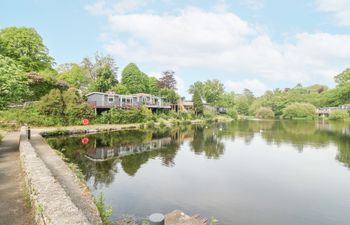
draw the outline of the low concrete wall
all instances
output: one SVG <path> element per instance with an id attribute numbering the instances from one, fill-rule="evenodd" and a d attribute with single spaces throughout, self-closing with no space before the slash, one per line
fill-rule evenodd
<path id="1" fill-rule="evenodd" d="M 90 224 L 84 214 L 74 205 L 69 197 L 64 190 L 53 176 L 50 171 L 36 153 L 35 150 L 27 139 L 26 135 L 25 128 L 21 128 L 20 147 L 20 155 L 23 168 L 25 174 L 26 182 L 34 208 L 35 214 L 36 224 L 41 225 L 90 225 Z"/>

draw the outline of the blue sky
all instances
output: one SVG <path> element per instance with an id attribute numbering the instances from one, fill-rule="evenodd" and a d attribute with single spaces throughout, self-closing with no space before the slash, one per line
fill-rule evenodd
<path id="1" fill-rule="evenodd" d="M 189 1 L 179 0 L 77 0 L 73 1 L 63 0 L 59 1 L 47 0 L 13 0 L 0 2 L 0 28 L 11 26 L 19 26 L 34 27 L 43 38 L 46 45 L 58 64 L 69 62 L 80 62 L 83 57 L 92 56 L 96 52 L 113 55 L 121 71 L 127 63 L 134 62 L 146 73 L 157 77 L 165 69 L 172 69 L 176 71 L 179 92 L 184 96 L 190 84 L 198 80 L 219 79 L 225 84 L 226 90 L 239 93 L 245 86 L 258 95 L 268 89 L 289 87 L 301 83 L 305 85 L 320 83 L 334 86 L 333 77 L 350 65 L 350 0 L 311 0 L 307 1 L 297 0 L 292 1 L 264 0 L 238 0 L 234 1 L 222 0 L 193 0 Z"/>

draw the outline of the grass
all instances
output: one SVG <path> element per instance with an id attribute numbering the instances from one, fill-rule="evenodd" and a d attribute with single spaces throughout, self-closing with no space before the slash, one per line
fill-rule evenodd
<path id="1" fill-rule="evenodd" d="M 110 206 L 106 206 L 104 197 L 103 193 L 100 193 L 98 197 L 95 199 L 95 203 L 100 214 L 101 219 L 103 223 L 103 225 L 112 225 L 112 223 L 110 219 L 110 217 L 112 214 L 112 207 Z"/>

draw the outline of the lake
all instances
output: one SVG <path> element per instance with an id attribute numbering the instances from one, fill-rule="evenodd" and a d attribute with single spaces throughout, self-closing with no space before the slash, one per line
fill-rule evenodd
<path id="1" fill-rule="evenodd" d="M 167 213 L 175 209 L 179 209 L 191 215 L 197 213 L 208 218 L 216 217 L 222 225 L 350 225 L 350 124 L 307 121 L 241 121 L 227 124 L 212 124 L 153 130 L 126 130 L 115 132 L 86 135 L 64 136 L 46 139 L 53 148 L 63 152 L 66 157 L 80 167 L 91 190 L 95 196 L 102 192 L 106 200 L 106 204 L 113 207 L 113 220 L 125 214 L 141 219 L 155 212 Z"/>

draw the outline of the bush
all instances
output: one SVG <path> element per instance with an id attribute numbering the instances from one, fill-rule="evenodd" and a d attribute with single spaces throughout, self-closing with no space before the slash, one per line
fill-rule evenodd
<path id="1" fill-rule="evenodd" d="M 237 110 L 234 108 L 229 108 L 227 112 L 227 115 L 234 119 L 237 119 L 238 115 Z"/>
<path id="2" fill-rule="evenodd" d="M 42 97 L 40 101 L 37 103 L 37 107 L 39 110 L 40 114 L 53 117 L 60 121 L 59 124 L 69 125 L 74 125 L 81 124 L 81 120 L 84 118 L 88 118 L 90 119 L 94 118 L 94 112 L 90 105 L 87 104 L 79 94 L 75 88 L 71 88 L 64 92 L 57 89 L 50 90 L 50 93 Z"/>
<path id="3" fill-rule="evenodd" d="M 336 111 L 332 111 L 329 116 L 329 119 L 332 120 L 344 120 L 348 118 L 349 118 L 349 114 L 348 111 L 344 110 L 334 110 Z"/>
<path id="4" fill-rule="evenodd" d="M 296 118 L 314 118 L 315 114 L 316 114 L 316 110 L 315 106 L 309 103 L 293 103 L 284 108 L 283 111 L 283 118 L 287 118 L 291 119 Z"/>
<path id="5" fill-rule="evenodd" d="M 118 109 L 112 109 L 106 112 L 102 113 L 100 117 L 96 120 L 100 123 L 105 124 L 118 124 L 137 123 L 141 123 L 146 122 L 152 119 L 152 112 L 148 109 L 144 107 L 140 108 L 142 109 L 132 109 L 128 110 Z"/>
<path id="6" fill-rule="evenodd" d="M 255 116 L 257 117 L 255 118 L 266 119 L 272 119 L 276 116 L 275 115 L 271 108 L 265 107 L 260 107 L 256 112 Z"/>

